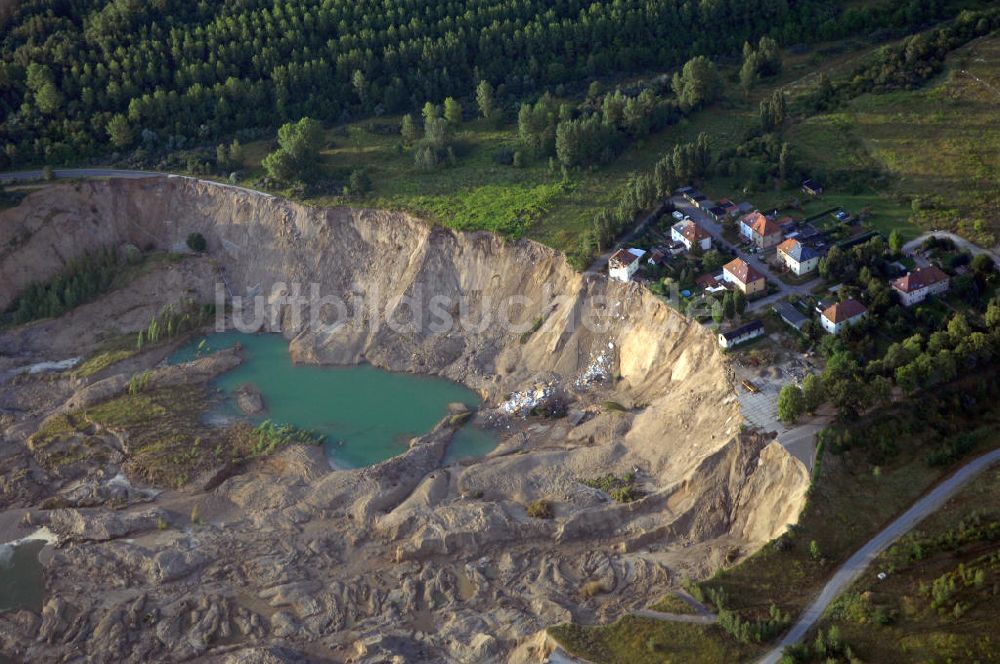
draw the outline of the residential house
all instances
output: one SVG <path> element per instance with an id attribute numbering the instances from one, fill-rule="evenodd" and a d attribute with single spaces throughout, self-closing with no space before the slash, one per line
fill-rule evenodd
<path id="1" fill-rule="evenodd" d="M 787 324 L 796 330 L 801 332 L 803 328 L 809 319 L 806 315 L 802 314 L 798 309 L 788 302 L 781 301 L 772 305 L 772 308 L 779 317 Z"/>
<path id="2" fill-rule="evenodd" d="M 823 192 L 823 187 L 816 181 L 812 179 L 805 179 L 802 184 L 802 191 L 808 195 L 813 196 L 820 196 Z"/>
<path id="3" fill-rule="evenodd" d="M 724 266 L 723 271 L 723 279 L 737 287 L 741 291 L 748 296 L 760 293 L 766 290 L 766 282 L 765 277 L 745 261 L 741 258 L 737 258 Z"/>
<path id="4" fill-rule="evenodd" d="M 697 190 L 693 189 L 682 194 L 684 198 L 693 205 L 697 207 L 701 201 L 706 200 L 706 196 Z"/>
<path id="5" fill-rule="evenodd" d="M 809 273 L 818 268 L 820 254 L 812 248 L 795 239 L 786 239 L 777 246 L 777 256 L 788 268 L 794 275 L 801 276 Z"/>
<path id="6" fill-rule="evenodd" d="M 707 273 L 700 276 L 696 279 L 696 284 L 706 292 L 713 294 L 728 290 L 722 277 L 722 275 L 714 275 Z"/>
<path id="7" fill-rule="evenodd" d="M 704 198 L 696 202 L 695 206 L 703 211 L 707 211 L 716 205 L 716 203 L 710 199 Z"/>
<path id="8" fill-rule="evenodd" d="M 725 216 L 731 217 L 735 214 L 737 207 L 734 202 L 727 198 L 722 198 L 717 203 L 717 207 L 722 208 Z"/>
<path id="9" fill-rule="evenodd" d="M 727 331 L 721 331 L 718 336 L 718 342 L 722 348 L 728 349 L 758 337 L 764 335 L 765 331 L 763 323 L 759 320 L 754 320 L 736 328 L 731 329 Z"/>
<path id="10" fill-rule="evenodd" d="M 822 327 L 828 332 L 835 335 L 840 333 L 843 329 L 861 321 L 867 316 L 867 308 L 856 299 L 848 299 L 830 306 L 823 311 L 820 317 Z"/>
<path id="11" fill-rule="evenodd" d="M 727 208 L 720 204 L 716 204 L 716 205 L 707 209 L 706 212 L 712 219 L 718 223 L 727 217 Z"/>
<path id="12" fill-rule="evenodd" d="M 927 297 L 948 291 L 950 283 L 949 276 L 936 266 L 918 268 L 892 282 L 892 287 L 899 295 L 903 306 L 910 306 L 924 301 Z"/>
<path id="13" fill-rule="evenodd" d="M 712 241 L 710 234 L 692 220 L 686 219 L 673 225 L 671 229 L 671 239 L 684 245 L 688 251 L 697 246 L 704 251 L 710 250 Z"/>
<path id="14" fill-rule="evenodd" d="M 638 269 L 640 264 L 640 260 L 645 253 L 645 251 L 637 249 L 619 249 L 609 260 L 609 277 L 623 282 L 629 282 Z"/>
<path id="15" fill-rule="evenodd" d="M 777 245 L 782 241 L 783 235 L 780 226 L 757 210 L 741 218 L 740 223 L 741 234 L 752 241 L 754 245 L 762 249 L 766 249 Z"/>
<path id="16" fill-rule="evenodd" d="M 668 253 L 667 249 L 663 247 L 656 247 L 650 252 L 650 256 L 648 259 L 648 263 L 655 266 L 665 264 Z"/>

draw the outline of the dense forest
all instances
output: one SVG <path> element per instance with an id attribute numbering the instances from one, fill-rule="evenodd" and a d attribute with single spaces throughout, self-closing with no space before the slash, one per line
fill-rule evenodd
<path id="1" fill-rule="evenodd" d="M 766 34 L 787 45 L 881 31 L 890 34 L 925 24 L 950 12 L 946 1 L 892 0 L 873 6 L 817 0 L 611 0 L 493 0 L 434 2 L 427 0 L 304 0 L 295 3 L 270 0 L 25 0 L 7 21 L 0 50 L 1 167 L 40 162 L 60 163 L 138 146 L 168 150 L 233 134 L 251 137 L 307 115 L 330 123 L 360 116 L 417 109 L 428 100 L 471 97 L 479 80 L 494 85 L 499 100 L 517 100 L 546 88 L 623 72 L 672 69 L 696 55 L 738 57 L 744 45 Z"/>

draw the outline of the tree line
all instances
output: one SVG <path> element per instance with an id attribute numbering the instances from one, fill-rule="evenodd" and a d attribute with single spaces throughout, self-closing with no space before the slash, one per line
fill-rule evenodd
<path id="1" fill-rule="evenodd" d="M 545 87 L 624 72 L 675 67 L 694 55 L 715 56 L 738 53 L 744 43 L 765 34 L 784 44 L 827 40 L 857 31 L 859 26 L 897 29 L 934 18 L 946 10 L 943 3 L 894 0 L 872 8 L 809 0 L 792 3 L 750 0 L 741 3 L 626 0 L 586 2 L 579 0 L 463 3 L 404 0 L 385 7 L 340 0 L 306 0 L 297 3 L 256 0 L 186 2 L 182 0 L 33 0 L 15 8 L 0 42 L 0 107 L 6 120 L 0 127 L 4 166 L 41 161 L 62 162 L 115 149 L 167 149 L 308 117 L 331 123 L 356 116 L 417 109 L 423 101 L 465 96 L 482 79 L 496 87 L 498 99 L 517 99 Z"/>

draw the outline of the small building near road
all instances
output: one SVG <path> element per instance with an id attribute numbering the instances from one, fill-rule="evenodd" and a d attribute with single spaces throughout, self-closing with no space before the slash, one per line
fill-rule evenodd
<path id="1" fill-rule="evenodd" d="M 740 231 L 743 236 L 749 239 L 759 248 L 766 249 L 778 245 L 782 240 L 783 236 L 780 226 L 757 210 L 741 218 L 740 223 Z"/>
<path id="2" fill-rule="evenodd" d="M 760 293 L 766 290 L 766 280 L 764 276 L 741 258 L 737 258 L 724 266 L 723 271 L 723 279 L 732 284 L 741 291 L 748 296 Z"/>
<path id="3" fill-rule="evenodd" d="M 845 328 L 860 322 L 867 316 L 867 308 L 856 299 L 849 299 L 833 304 L 824 310 L 820 317 L 822 327 L 830 334 L 838 334 Z"/>
<path id="4" fill-rule="evenodd" d="M 759 320 L 754 320 L 738 327 L 728 330 L 719 332 L 718 337 L 718 341 L 720 346 L 726 350 L 753 339 L 764 335 L 765 331 L 763 323 Z"/>
<path id="5" fill-rule="evenodd" d="M 777 256 L 788 268 L 794 275 L 801 276 L 810 273 L 819 266 L 820 254 L 812 248 L 795 239 L 786 239 L 777 246 Z"/>
<path id="6" fill-rule="evenodd" d="M 706 212 L 712 219 L 718 223 L 725 219 L 728 213 L 725 206 L 717 203 L 716 205 L 707 209 Z"/>
<path id="7" fill-rule="evenodd" d="M 711 235 L 691 219 L 686 219 L 673 225 L 671 229 L 671 239 L 684 245 L 689 252 L 695 246 L 705 251 L 709 250 L 712 245 Z"/>
<path id="8" fill-rule="evenodd" d="M 779 317 L 787 324 L 796 330 L 800 332 L 809 320 L 807 316 L 801 313 L 798 309 L 788 302 L 781 301 L 774 304 L 772 308 Z"/>
<path id="9" fill-rule="evenodd" d="M 683 193 L 683 197 L 690 203 L 698 208 L 700 202 L 706 200 L 707 197 L 699 191 L 695 189 L 692 189 L 688 191 Z"/>
<path id="10" fill-rule="evenodd" d="M 812 179 L 805 179 L 802 184 L 802 191 L 808 195 L 813 196 L 820 196 L 823 192 L 823 187 L 816 181 Z"/>
<path id="11" fill-rule="evenodd" d="M 640 260 L 646 252 L 638 249 L 619 249 L 609 260 L 609 277 L 625 283 L 629 282 L 638 269 L 640 264 Z"/>
<path id="12" fill-rule="evenodd" d="M 906 275 L 895 280 L 891 284 L 893 289 L 899 294 L 903 306 L 912 306 L 923 301 L 928 297 L 948 291 L 950 283 L 949 276 L 936 266 L 929 266 L 915 269 Z"/>
<path id="13" fill-rule="evenodd" d="M 722 198 L 717 203 L 717 207 L 723 208 L 723 215 L 732 218 L 736 213 L 738 206 L 734 202 L 727 198 Z M 721 222 L 721 218 L 716 220 Z"/>

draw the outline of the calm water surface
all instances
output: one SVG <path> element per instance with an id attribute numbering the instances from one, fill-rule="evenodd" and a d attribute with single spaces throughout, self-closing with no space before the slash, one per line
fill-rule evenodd
<path id="1" fill-rule="evenodd" d="M 238 367 L 217 377 L 213 383 L 226 395 L 223 403 L 213 416 L 246 417 L 236 408 L 234 392 L 240 385 L 251 384 L 261 392 L 267 410 L 252 420 L 259 422 L 265 419 L 313 430 L 326 436 L 326 449 L 331 462 L 338 466 L 361 467 L 379 462 L 405 452 L 409 438 L 427 433 L 446 415 L 448 403 L 461 402 L 474 409 L 480 402 L 478 394 L 465 387 L 442 378 L 390 372 L 367 365 L 336 367 L 295 364 L 291 361 L 286 340 L 279 335 L 225 332 L 198 338 L 176 351 L 169 359 L 169 363 L 180 363 L 240 343 L 246 360 Z M 457 433 L 447 453 L 447 461 L 486 454 L 496 446 L 496 438 L 490 432 L 468 425 Z"/>

